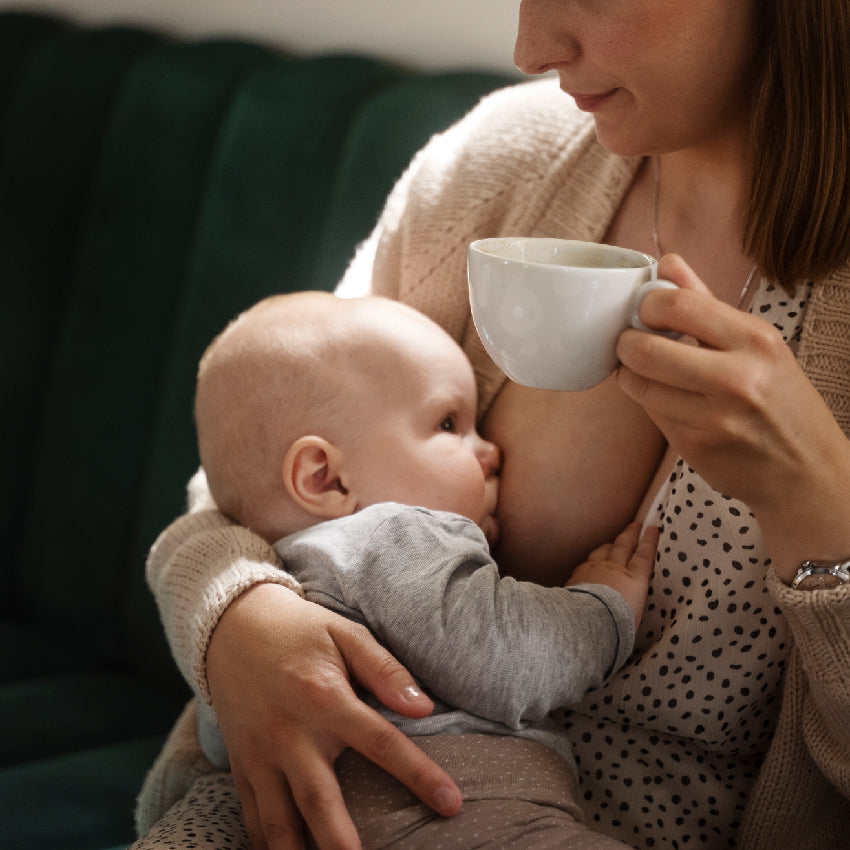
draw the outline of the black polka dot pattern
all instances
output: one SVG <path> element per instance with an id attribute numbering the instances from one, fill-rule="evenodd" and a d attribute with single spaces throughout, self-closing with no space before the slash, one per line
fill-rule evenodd
<path id="1" fill-rule="evenodd" d="M 745 505 L 715 492 L 681 459 L 656 499 L 648 519 L 662 528 L 659 552 L 645 612 L 632 658 L 605 686 L 587 695 L 579 708 L 560 717 L 573 742 L 580 772 L 581 798 L 591 825 L 635 848 L 733 848 L 747 797 L 769 744 L 778 714 L 781 676 L 786 656 L 786 625 L 767 593 L 763 578 L 769 563 L 757 522 Z M 806 287 L 793 298 L 780 289 L 763 283 L 749 310 L 772 323 L 795 351 L 809 292 Z"/>
<path id="2" fill-rule="evenodd" d="M 190 792 L 173 807 L 147 834 L 132 845 L 131 850 L 251 850 L 241 808 L 232 777 L 229 773 L 214 773 L 197 780 Z"/>

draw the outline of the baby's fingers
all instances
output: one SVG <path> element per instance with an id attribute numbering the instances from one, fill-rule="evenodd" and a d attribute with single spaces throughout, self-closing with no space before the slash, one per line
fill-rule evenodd
<path id="1" fill-rule="evenodd" d="M 649 525 L 644 531 L 639 540 L 628 563 L 629 568 L 640 575 L 650 577 L 652 573 L 657 551 L 660 533 L 659 527 Z"/>
<path id="2" fill-rule="evenodd" d="M 606 561 L 626 566 L 631 558 L 636 554 L 640 538 L 640 525 L 636 522 L 630 524 L 617 536 L 613 542 L 602 544 L 589 554 L 587 561 L 592 562 Z"/>

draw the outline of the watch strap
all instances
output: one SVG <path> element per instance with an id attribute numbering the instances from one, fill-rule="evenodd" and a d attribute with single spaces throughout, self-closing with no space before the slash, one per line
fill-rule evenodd
<path id="1" fill-rule="evenodd" d="M 793 589 L 807 590 L 830 589 L 850 582 L 850 560 L 841 562 L 817 561 L 806 561 L 799 568 L 791 584 Z"/>

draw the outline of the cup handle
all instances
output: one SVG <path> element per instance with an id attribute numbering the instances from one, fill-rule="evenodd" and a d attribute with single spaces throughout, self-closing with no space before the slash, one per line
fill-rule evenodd
<path id="1" fill-rule="evenodd" d="M 678 339 L 680 334 L 673 331 L 660 331 L 649 328 L 642 322 L 639 316 L 641 306 L 646 295 L 653 291 L 660 289 L 677 289 L 677 285 L 669 281 L 656 279 L 652 279 L 641 284 L 635 292 L 632 304 L 632 309 L 631 324 L 633 328 L 673 339 Z"/>

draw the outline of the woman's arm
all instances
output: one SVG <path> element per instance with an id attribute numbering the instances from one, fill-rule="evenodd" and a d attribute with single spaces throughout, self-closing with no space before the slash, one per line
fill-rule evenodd
<path id="1" fill-rule="evenodd" d="M 617 348 L 622 364 L 617 377 L 621 388 L 644 407 L 673 446 L 716 490 L 746 502 L 758 519 L 773 566 L 766 580 L 794 635 L 791 669 L 799 681 L 783 695 L 783 719 L 772 754 L 789 743 L 778 736 L 788 732 L 833 786 L 850 799 L 850 729 L 846 721 L 850 708 L 850 587 L 825 591 L 795 591 L 788 587 L 799 565 L 806 559 L 843 560 L 850 557 L 850 443 L 825 403 L 775 329 L 758 317 L 740 312 L 715 300 L 679 257 L 665 257 L 659 273 L 683 287 L 679 292 L 655 293 L 643 303 L 642 319 L 651 326 L 672 328 L 695 338 L 701 345 L 689 346 L 653 335 L 625 331 Z"/>
<path id="2" fill-rule="evenodd" d="M 210 687 L 253 847 L 260 848 L 293 848 L 301 846 L 301 815 L 320 848 L 358 848 L 359 841 L 341 795 L 332 764 L 343 749 L 351 747 L 389 772 L 438 813 L 451 816 L 461 807 L 461 794 L 451 779 L 391 724 L 359 700 L 350 685 L 349 674 L 395 712 L 412 717 L 426 716 L 434 708 L 430 700 L 419 690 L 405 669 L 372 639 L 367 630 L 276 585 L 263 584 L 245 593 L 230 606 L 213 634 L 208 659 Z"/>
<path id="3" fill-rule="evenodd" d="M 846 722 L 850 707 L 850 584 L 831 590 L 810 591 L 790 589 L 774 574 L 768 574 L 768 587 L 791 627 L 794 651 L 799 653 L 801 671 L 805 677 L 806 687 L 799 721 L 804 739 L 814 760 L 826 778 L 850 801 L 850 725 Z"/>
<path id="4" fill-rule="evenodd" d="M 210 508 L 178 518 L 157 540 L 148 559 L 147 578 L 158 604 L 172 650 L 183 675 L 198 695 L 215 707 L 230 756 L 251 841 L 258 848 L 292 848 L 302 846 L 300 808 L 321 847 L 357 847 L 357 837 L 340 796 L 332 761 L 345 746 L 354 747 L 391 773 L 442 814 L 451 815 L 460 807 L 460 794 L 452 780 L 392 726 L 358 699 L 349 685 L 347 666 L 360 683 L 395 711 L 413 717 L 427 715 L 433 707 L 406 672 L 365 630 L 300 598 L 300 587 L 281 567 L 279 557 L 265 541 Z"/>
<path id="5" fill-rule="evenodd" d="M 830 590 L 810 591 L 790 589 L 772 573 L 767 575 L 770 592 L 789 620 L 794 639 L 784 675 L 782 706 L 772 743 L 748 803 L 738 844 L 746 850 L 784 846 L 804 846 L 816 839 L 822 846 L 844 846 L 850 827 L 850 739 L 846 721 L 850 697 L 850 586 Z"/>
<path id="6" fill-rule="evenodd" d="M 850 443 L 817 389 L 812 384 L 777 330 L 766 321 L 716 300 L 681 259 L 671 254 L 663 260 L 659 271 L 682 288 L 653 293 L 644 303 L 641 317 L 653 327 L 673 329 L 698 341 L 698 347 L 636 331 L 623 332 L 617 350 L 622 363 L 618 373 L 619 386 L 643 407 L 673 447 L 715 490 L 745 502 L 758 520 L 777 576 L 788 585 L 804 559 L 843 560 L 850 556 Z"/>
<path id="7" fill-rule="evenodd" d="M 274 550 L 263 540 L 248 530 L 237 525 L 213 508 L 178 517 L 159 537 L 152 547 L 147 561 L 146 576 L 158 607 L 172 653 L 182 674 L 194 692 L 206 702 L 210 701 L 206 664 L 207 649 L 213 632 L 222 614 L 235 599 L 252 586 L 268 582 L 279 584 L 300 594 L 298 583 L 284 571 Z"/>

